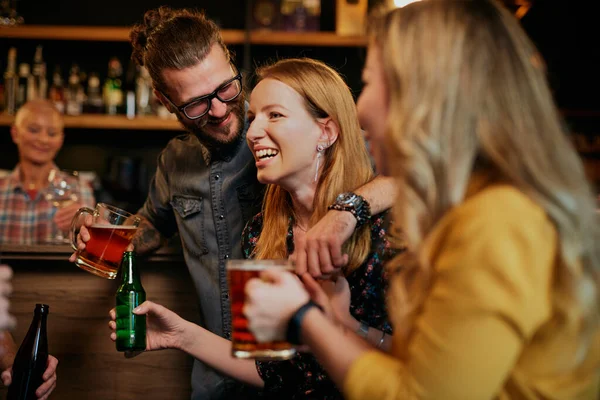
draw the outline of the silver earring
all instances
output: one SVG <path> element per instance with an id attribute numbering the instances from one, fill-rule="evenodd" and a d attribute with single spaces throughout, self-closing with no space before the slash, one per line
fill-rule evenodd
<path id="1" fill-rule="evenodd" d="M 317 182 L 318 178 L 318 177 L 320 162 L 324 150 L 324 146 L 320 144 L 317 147 L 317 160 L 316 169 L 315 173 L 314 182 Z"/>

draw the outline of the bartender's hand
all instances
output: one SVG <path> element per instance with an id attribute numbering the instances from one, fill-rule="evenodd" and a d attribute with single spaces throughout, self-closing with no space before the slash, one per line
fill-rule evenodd
<path id="1" fill-rule="evenodd" d="M 16 325 L 16 321 L 14 317 L 9 313 L 9 301 L 8 296 L 11 294 L 12 290 L 11 280 L 12 276 L 12 269 L 7 265 L 0 265 L 0 330 L 8 330 L 12 329 Z"/>
<path id="2" fill-rule="evenodd" d="M 57 380 L 56 368 L 57 370 L 58 360 L 53 356 L 49 354 L 47 363 L 47 367 L 45 371 L 42 376 L 43 382 L 36 390 L 36 397 L 41 400 L 46 400 L 50 395 L 56 386 Z M 2 381 L 5 386 L 9 386 L 12 381 L 12 366 L 2 372 L 1 377 Z"/>
<path id="3" fill-rule="evenodd" d="M 54 218 L 54 222 L 60 231 L 65 232 L 69 231 L 71 226 L 71 222 L 73 217 L 79 208 L 83 207 L 82 203 L 75 202 L 65 207 L 57 209 Z"/>

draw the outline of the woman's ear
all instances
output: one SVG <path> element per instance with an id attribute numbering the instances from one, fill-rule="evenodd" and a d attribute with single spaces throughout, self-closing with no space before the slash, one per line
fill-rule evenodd
<path id="1" fill-rule="evenodd" d="M 339 133 L 339 129 L 340 131 L 338 124 L 330 117 L 326 117 L 328 118 L 323 118 L 318 121 L 321 126 L 322 133 L 319 139 L 319 142 L 327 143 L 327 147 L 331 146 L 337 140 Z"/>
<path id="2" fill-rule="evenodd" d="M 17 127 L 14 125 L 12 125 L 10 129 L 10 131 L 13 143 L 15 143 L 17 146 L 19 142 L 19 133 Z"/>

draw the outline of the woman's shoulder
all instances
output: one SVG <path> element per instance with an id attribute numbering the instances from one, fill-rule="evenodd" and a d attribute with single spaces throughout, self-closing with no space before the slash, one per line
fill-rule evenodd
<path id="1" fill-rule="evenodd" d="M 501 226 L 512 225 L 521 225 L 534 223 L 537 225 L 549 225 L 550 221 L 544 209 L 521 190 L 514 186 L 506 184 L 498 184 L 489 186 L 477 192 L 470 195 L 459 205 L 450 211 L 449 215 L 455 222 L 460 221 L 469 220 L 478 221 L 479 223 L 500 224 Z"/>

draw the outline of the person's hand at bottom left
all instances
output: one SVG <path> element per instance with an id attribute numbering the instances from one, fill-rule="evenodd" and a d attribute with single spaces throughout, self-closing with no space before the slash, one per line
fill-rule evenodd
<path id="1" fill-rule="evenodd" d="M 43 382 L 36 390 L 36 397 L 40 400 L 47 400 L 55 388 L 57 383 L 57 375 L 56 371 L 58 364 L 58 359 L 49 354 L 46 369 L 42 376 Z M 9 386 L 12 382 L 12 366 L 2 372 L 0 376 L 4 385 Z"/>

